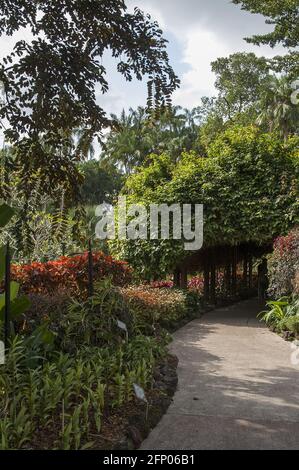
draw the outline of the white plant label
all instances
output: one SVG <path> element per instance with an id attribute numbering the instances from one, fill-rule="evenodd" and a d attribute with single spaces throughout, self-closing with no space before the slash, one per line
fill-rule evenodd
<path id="1" fill-rule="evenodd" d="M 127 327 L 125 323 L 119 320 L 117 320 L 117 324 L 120 329 L 124 331 L 125 331 L 126 335 L 126 340 L 128 343 L 129 338 L 128 331 Z"/>
<path id="2" fill-rule="evenodd" d="M 127 327 L 125 323 L 119 320 L 117 320 L 117 324 L 119 328 L 128 333 Z"/>
<path id="3" fill-rule="evenodd" d="M 138 385 L 134 383 L 133 385 L 135 394 L 138 399 L 145 402 L 146 403 L 148 402 L 146 397 L 144 389 Z"/>

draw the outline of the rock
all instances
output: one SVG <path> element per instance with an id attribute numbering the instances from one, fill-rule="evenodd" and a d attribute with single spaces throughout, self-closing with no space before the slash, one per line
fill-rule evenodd
<path id="1" fill-rule="evenodd" d="M 132 440 L 134 444 L 134 446 L 138 448 L 141 444 L 143 440 L 142 434 L 141 433 L 139 429 L 134 426 L 130 426 L 128 429 L 128 434 Z"/>
<path id="2" fill-rule="evenodd" d="M 116 451 L 116 449 L 119 450 L 129 450 L 129 446 L 128 439 L 125 437 L 123 437 L 120 441 L 119 440 L 115 446 L 114 447 Z"/>

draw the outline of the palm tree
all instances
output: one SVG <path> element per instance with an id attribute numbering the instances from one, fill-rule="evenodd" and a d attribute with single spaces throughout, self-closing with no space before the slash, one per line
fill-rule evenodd
<path id="1" fill-rule="evenodd" d="M 158 120 L 151 119 L 146 109 L 140 107 L 136 110 L 130 109 L 127 114 L 124 110 L 118 119 L 116 116 L 111 116 L 116 123 L 115 128 L 111 129 L 106 141 L 101 158 L 117 164 L 123 169 L 125 173 L 131 173 L 137 167 L 146 163 L 150 154 L 155 153 L 168 152 L 172 157 L 175 162 L 184 150 L 188 151 L 192 149 L 198 137 L 198 126 L 196 122 L 198 119 L 198 110 L 191 111 L 185 110 L 177 106 L 160 113 Z"/>
<path id="2" fill-rule="evenodd" d="M 293 104 L 291 100 L 291 96 L 293 91 L 289 80 L 287 76 L 279 77 L 272 76 L 269 85 L 262 95 L 259 103 L 260 113 L 257 120 L 257 124 L 260 125 L 266 124 L 271 132 L 278 130 L 285 141 L 290 134 L 294 134 L 298 132 L 299 116 L 299 107 Z"/>
<path id="3" fill-rule="evenodd" d="M 82 155 L 85 160 L 91 160 L 93 159 L 95 155 L 94 138 L 93 131 L 89 129 L 79 128 L 73 132 L 72 138 L 74 143 L 75 143 L 77 150 L 79 150 L 81 155 Z"/>

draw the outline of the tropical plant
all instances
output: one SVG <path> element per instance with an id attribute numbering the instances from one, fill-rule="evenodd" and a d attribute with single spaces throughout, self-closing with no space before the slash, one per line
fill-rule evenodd
<path id="1" fill-rule="evenodd" d="M 9 287 L 10 292 L 10 296 L 9 320 L 10 322 L 23 313 L 30 305 L 29 299 L 25 296 L 18 296 L 19 290 L 19 285 L 16 281 L 11 281 Z M 7 270 L 6 259 L 9 255 L 9 249 L 8 245 L 0 247 L 0 285 L 3 284 L 4 278 L 6 275 L 6 268 Z M 0 228 L 3 228 L 10 220 L 14 214 L 14 210 L 6 204 L 2 204 L 0 207 Z M 0 325 L 5 319 L 6 292 L 0 294 Z"/>
<path id="2" fill-rule="evenodd" d="M 270 307 L 268 311 L 264 311 L 259 314 L 260 319 L 263 321 L 267 324 L 273 326 L 275 326 L 282 320 L 287 316 L 289 316 L 289 298 L 288 300 L 287 296 L 276 301 L 268 301 L 266 306 Z"/>
<path id="3" fill-rule="evenodd" d="M 260 113 L 257 120 L 258 125 L 266 124 L 270 132 L 279 131 L 282 138 L 286 141 L 289 135 L 292 134 L 298 133 L 299 113 L 299 107 L 292 103 L 291 98 L 293 90 L 291 86 L 291 82 L 289 78 L 285 76 L 277 78 L 278 77 L 273 76 L 266 87 L 261 94 L 259 102 Z"/>
<path id="4" fill-rule="evenodd" d="M 148 390 L 152 384 L 154 364 L 166 355 L 166 351 L 160 339 L 136 336 L 129 342 L 124 341 L 115 348 L 108 346 L 101 348 L 85 345 L 76 350 L 72 354 L 40 349 L 37 342 L 33 351 L 30 342 L 35 341 L 31 337 L 23 339 L 17 336 L 13 340 L 7 355 L 5 364 L 1 366 L 0 385 L 0 428 L 1 432 L 0 449 L 34 449 L 38 448 L 57 449 L 85 449 L 93 447 L 99 438 L 104 420 L 118 413 L 122 406 L 134 400 L 133 384 L 136 383 Z"/>
<path id="5" fill-rule="evenodd" d="M 148 157 L 153 153 L 160 154 L 164 152 L 169 154 L 172 161 L 175 162 L 184 150 L 189 151 L 197 146 L 199 124 L 201 116 L 198 107 L 190 111 L 177 106 L 170 110 L 166 110 L 154 121 L 150 119 L 145 109 L 140 107 L 136 110 L 130 109 L 128 114 L 123 111 L 120 117 L 112 116 L 117 125 L 108 135 L 101 158 L 105 161 L 116 163 L 127 175 L 133 172 L 140 166 L 147 163 Z"/>
<path id="6" fill-rule="evenodd" d="M 291 298 L 284 297 L 276 301 L 268 301 L 267 304 L 268 310 L 260 313 L 259 316 L 265 323 L 273 328 L 278 332 L 282 332 L 286 331 L 296 335 L 299 333 L 299 298 L 295 296 Z"/>

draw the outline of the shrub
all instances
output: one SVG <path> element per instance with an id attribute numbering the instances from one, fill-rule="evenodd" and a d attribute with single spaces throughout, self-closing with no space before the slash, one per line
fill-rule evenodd
<path id="1" fill-rule="evenodd" d="M 171 328 L 184 319 L 195 313 L 199 310 L 200 306 L 199 296 L 195 293 L 190 293 L 176 289 L 163 288 L 159 289 L 154 289 L 148 286 L 122 288 L 122 292 L 133 314 L 138 327 L 149 332 L 149 326 L 152 330 L 159 326 L 166 328 Z"/>
<path id="2" fill-rule="evenodd" d="M 297 337 L 299 334 L 299 315 L 295 315 L 297 316 L 287 317 L 285 318 L 278 324 L 277 329 L 282 332 L 287 331 L 285 332 L 290 332 L 296 335 Z"/>
<path id="3" fill-rule="evenodd" d="M 266 305 L 269 309 L 269 310 L 261 312 L 259 316 L 261 317 L 264 322 L 268 325 L 276 327 L 279 323 L 281 321 L 287 316 L 288 316 L 288 310 L 289 302 L 288 298 L 282 298 L 276 301 L 268 301 Z"/>
<path id="4" fill-rule="evenodd" d="M 174 285 L 173 281 L 169 280 L 163 280 L 161 281 L 156 281 L 152 282 L 149 286 L 154 289 L 167 288 L 173 288 L 174 286 Z"/>
<path id="5" fill-rule="evenodd" d="M 34 329 L 45 322 L 59 323 L 66 312 L 70 301 L 70 297 L 62 292 L 50 295 L 41 294 L 37 293 L 29 294 L 28 297 L 30 301 L 30 306 L 23 317 L 19 319 L 15 322 L 15 326 L 18 332 L 28 335 L 32 333 Z"/>
<path id="6" fill-rule="evenodd" d="M 299 228 L 297 227 L 290 232 L 287 236 L 280 237 L 275 241 L 273 254 L 269 257 L 269 294 L 271 297 L 278 298 L 287 295 L 291 295 L 294 290 L 298 292 L 299 290 Z"/>
<path id="7" fill-rule="evenodd" d="M 203 293 L 204 289 L 204 278 L 201 276 L 193 276 L 188 282 L 188 287 L 189 289 L 197 291 Z"/>
<path id="8" fill-rule="evenodd" d="M 55 295 L 59 292 L 66 293 L 70 296 L 83 296 L 86 294 L 88 285 L 88 253 L 71 257 L 62 257 L 55 261 L 51 261 L 44 263 L 35 262 L 31 264 L 23 265 L 12 265 L 12 278 L 20 283 L 24 292 L 38 294 Z M 120 286 L 124 286 L 130 283 L 132 275 L 132 271 L 128 265 L 124 262 L 115 260 L 111 257 L 105 255 L 101 252 L 93 253 L 93 266 L 94 280 L 98 281 L 108 276 L 112 277 L 114 285 Z"/>
<path id="9" fill-rule="evenodd" d="M 264 322 L 268 325 L 275 329 L 277 332 L 281 332 L 286 331 L 297 334 L 299 333 L 299 298 L 295 297 L 291 298 L 284 297 L 276 301 L 268 301 L 267 304 L 269 310 L 263 312 L 259 315 Z"/>

